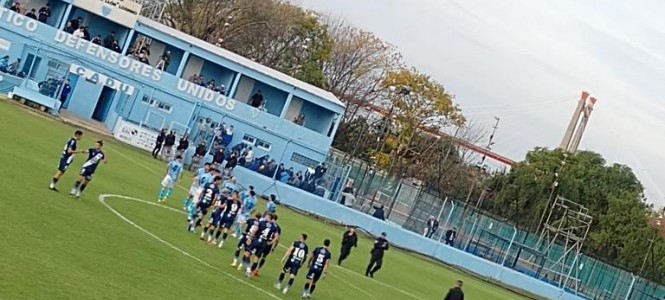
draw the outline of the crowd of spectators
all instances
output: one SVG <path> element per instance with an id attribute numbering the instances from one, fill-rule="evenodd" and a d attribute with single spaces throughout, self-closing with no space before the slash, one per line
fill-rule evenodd
<path id="1" fill-rule="evenodd" d="M 219 86 L 216 82 L 214 78 L 206 82 L 203 75 L 201 74 L 194 74 L 188 78 L 188 81 L 200 86 L 206 87 L 206 88 L 227 96 L 228 96 L 228 92 L 224 84 L 220 83 Z"/>

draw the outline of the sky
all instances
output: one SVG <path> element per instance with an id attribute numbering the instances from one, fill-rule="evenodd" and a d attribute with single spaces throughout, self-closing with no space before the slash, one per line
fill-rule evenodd
<path id="1" fill-rule="evenodd" d="M 630 166 L 644 185 L 648 201 L 659 207 L 665 206 L 665 188 L 658 185 L 665 180 L 665 134 L 665 102 L 662 98 L 665 94 L 665 20 L 660 12 L 665 11 L 665 0 L 588 0 L 501 0 L 297 0 L 302 6 L 344 19 L 349 23 L 375 34 L 398 48 L 407 63 L 430 75 L 452 93 L 467 118 L 488 129 L 494 124 L 494 116 L 499 117 L 500 121 L 492 150 L 517 161 L 522 160 L 527 152 L 537 146 L 554 148 L 559 145 L 582 91 L 587 91 L 598 99 L 579 148 L 601 153 L 609 163 L 617 162 Z"/>

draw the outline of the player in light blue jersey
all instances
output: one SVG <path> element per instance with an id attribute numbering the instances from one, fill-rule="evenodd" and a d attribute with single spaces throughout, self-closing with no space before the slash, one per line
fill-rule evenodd
<path id="1" fill-rule="evenodd" d="M 271 194 L 267 203 L 266 204 L 266 213 L 270 213 L 272 214 L 276 213 L 276 209 L 277 209 L 275 201 L 276 201 L 276 196 L 273 194 Z"/>
<path id="2" fill-rule="evenodd" d="M 100 162 L 103 161 L 106 165 L 107 161 L 106 154 L 102 151 L 103 141 L 96 141 L 95 147 L 87 150 L 88 155 L 88 159 L 83 164 L 77 181 L 69 194 L 74 196 L 78 199 L 92 178 L 92 176 L 95 172 Z"/>
<path id="3" fill-rule="evenodd" d="M 85 151 L 76 151 L 77 146 L 77 142 L 81 139 L 83 132 L 77 129 L 74 134 L 65 144 L 59 163 L 58 168 L 52 179 L 52 181 L 48 188 L 54 191 L 58 191 L 56 185 L 60 178 L 62 177 L 73 160 L 74 153 L 85 153 Z"/>
<path id="4" fill-rule="evenodd" d="M 241 233 L 242 227 L 246 222 L 255 209 L 257 201 L 255 192 L 254 187 L 250 185 L 248 191 L 244 191 L 241 196 L 243 204 L 242 208 L 242 212 L 237 221 L 235 225 L 235 232 L 231 235 L 234 237 L 239 238 Z"/>
<path id="5" fill-rule="evenodd" d="M 182 177 L 183 166 L 182 161 L 182 156 L 178 155 L 176 158 L 167 165 L 166 173 L 164 178 L 161 183 L 161 188 L 159 192 L 157 202 L 163 204 L 172 193 L 174 187 L 177 183 L 178 179 Z"/>
<path id="6" fill-rule="evenodd" d="M 204 166 L 196 170 L 193 177 L 191 186 L 190 187 L 189 192 L 186 198 L 184 199 L 183 204 L 183 210 L 187 211 L 191 205 L 192 204 L 192 200 L 196 195 L 200 187 L 198 178 L 204 174 L 209 172 L 210 170 L 210 163 L 205 163 Z"/>
<path id="7" fill-rule="evenodd" d="M 216 169 L 211 168 L 208 173 L 205 173 L 198 177 L 199 188 L 197 190 L 194 196 L 193 200 L 188 209 L 189 213 L 188 213 L 190 217 L 194 215 L 199 200 L 204 189 L 203 187 L 207 184 L 213 182 L 215 177 L 220 176 L 220 171 Z"/>

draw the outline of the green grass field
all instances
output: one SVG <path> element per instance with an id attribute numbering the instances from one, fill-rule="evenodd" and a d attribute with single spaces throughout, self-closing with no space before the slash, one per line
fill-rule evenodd
<path id="1" fill-rule="evenodd" d="M 91 184 L 78 202 L 67 195 L 84 159 L 82 155 L 76 157 L 73 164 L 58 185 L 60 193 L 49 191 L 47 186 L 56 167 L 64 143 L 75 128 L 0 99 L 0 136 L 4 142 L 0 149 L 0 191 L 0 299 L 175 299 L 198 298 L 241 299 L 300 299 L 300 291 L 304 282 L 302 271 L 290 293 L 284 296 L 272 286 L 280 270 L 279 260 L 283 254 L 284 247 L 270 257 L 259 278 L 245 279 L 242 273 L 230 267 L 235 240 L 231 236 L 223 249 L 213 248 L 186 231 L 185 217 L 178 209 L 186 192 L 179 187 L 166 207 L 115 197 L 106 198 L 104 203 L 99 201 L 100 194 L 118 194 L 154 202 L 165 166 L 140 150 L 105 138 L 109 164 L 100 166 Z M 386 254 L 384 267 L 373 280 L 363 276 L 371 241 L 363 238 L 343 267 L 331 266 L 328 276 L 319 283 L 313 299 L 440 299 L 455 280 L 463 279 L 466 299 L 524 299 L 517 294 L 411 254 L 393 249 Z M 282 244 L 288 244 L 302 232 L 308 233 L 310 249 L 320 245 L 323 239 L 331 238 L 333 259 L 337 256 L 342 229 L 280 207 L 278 211 L 283 232 Z M 86 132 L 78 148 L 90 147 L 93 141 L 101 137 Z"/>

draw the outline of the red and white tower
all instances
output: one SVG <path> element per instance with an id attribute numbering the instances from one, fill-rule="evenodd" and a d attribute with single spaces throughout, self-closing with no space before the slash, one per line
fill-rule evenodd
<path id="1" fill-rule="evenodd" d="M 561 143 L 559 148 L 571 153 L 577 152 L 579 145 L 594 106 L 597 100 L 593 97 L 589 97 L 589 92 L 583 91 L 579 101 Z"/>

